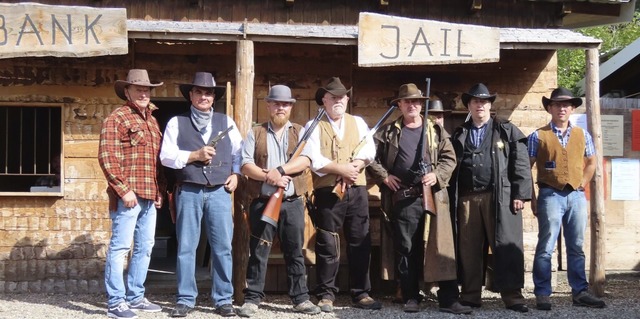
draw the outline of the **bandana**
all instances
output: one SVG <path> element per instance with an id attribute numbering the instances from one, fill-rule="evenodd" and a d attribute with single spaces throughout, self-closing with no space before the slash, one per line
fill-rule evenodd
<path id="1" fill-rule="evenodd" d="M 191 108 L 191 117 L 190 117 L 193 124 L 199 132 L 201 132 L 207 127 L 211 120 L 213 110 L 207 111 L 209 112 L 204 112 L 199 110 L 192 105 Z"/>

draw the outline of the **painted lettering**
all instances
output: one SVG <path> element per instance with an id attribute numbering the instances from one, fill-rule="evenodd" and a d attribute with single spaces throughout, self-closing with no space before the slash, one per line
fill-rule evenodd
<path id="1" fill-rule="evenodd" d="M 412 46 L 408 56 L 411 57 L 413 53 L 416 46 L 419 45 L 425 45 L 429 53 L 429 56 L 433 56 L 432 52 L 431 51 L 430 45 L 426 37 L 422 28 L 423 27 L 420 27 L 413 42 L 412 41 Z M 423 42 L 422 43 L 418 43 L 419 38 L 422 38 Z"/>
<path id="2" fill-rule="evenodd" d="M 88 15 L 85 15 L 85 29 L 86 33 L 85 38 L 85 44 L 89 44 L 89 33 L 91 30 L 91 33 L 96 43 L 96 44 L 100 44 L 100 41 L 99 41 L 95 32 L 94 27 L 102 16 L 102 14 L 99 14 L 90 24 L 88 21 Z"/>
<path id="3" fill-rule="evenodd" d="M 7 44 L 8 38 L 7 30 L 5 26 L 5 17 L 4 15 L 0 15 L 1 24 L 0 25 L 0 30 L 2 31 L 3 35 L 2 39 L 4 40 L 0 41 L 0 45 L 4 46 L 5 45 Z"/>
<path id="4" fill-rule="evenodd" d="M 398 58 L 400 49 L 399 48 L 400 35 L 400 31 L 399 27 L 390 25 L 381 25 L 381 29 L 386 29 L 384 28 L 391 29 L 395 29 L 396 33 L 396 39 L 395 44 L 396 50 L 395 55 L 391 56 L 387 56 L 380 52 L 380 56 L 387 59 L 394 59 Z"/>
<path id="5" fill-rule="evenodd" d="M 448 41 L 448 32 L 452 30 L 451 29 L 445 28 L 441 28 L 441 29 L 443 32 L 443 54 L 442 52 L 441 56 L 451 56 L 447 53 Z"/>
<path id="6" fill-rule="evenodd" d="M 23 34 L 28 33 L 32 33 L 36 35 L 40 44 L 41 45 L 45 45 L 44 44 L 40 36 L 39 32 L 30 17 L 29 14 L 25 14 L 25 19 L 19 33 L 19 37 L 18 37 L 16 45 L 19 46 L 22 38 Z M 33 31 L 25 31 L 25 26 L 26 28 L 27 23 L 29 23 L 32 30 Z"/>
<path id="7" fill-rule="evenodd" d="M 462 44 L 461 42 L 463 30 L 459 28 L 458 33 L 458 43 L 457 48 L 458 46 L 458 52 L 457 52 L 459 57 L 471 57 L 474 55 L 470 54 L 464 54 L 461 52 Z"/>
<path id="8" fill-rule="evenodd" d="M 64 31 L 64 30 L 61 24 L 59 23 L 54 14 L 51 15 L 52 23 L 52 44 L 56 45 L 56 26 L 58 27 L 60 31 L 67 40 L 68 44 L 72 44 L 71 27 L 71 15 L 67 13 L 67 29 L 68 33 Z"/>

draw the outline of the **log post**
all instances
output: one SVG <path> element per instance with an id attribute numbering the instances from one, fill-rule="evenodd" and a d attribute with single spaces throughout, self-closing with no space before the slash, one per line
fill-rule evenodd
<path id="1" fill-rule="evenodd" d="M 590 184 L 590 220 L 591 242 L 590 257 L 589 280 L 592 291 L 596 296 L 600 297 L 604 296 L 605 288 L 605 221 L 603 157 L 602 134 L 600 112 L 599 79 L 599 62 L 598 49 L 586 49 L 586 81 L 585 85 L 586 89 L 585 94 L 586 99 L 588 126 L 594 141 L 596 153 L 596 168 L 594 176 Z"/>
<path id="2" fill-rule="evenodd" d="M 241 40 L 237 42 L 236 62 L 236 78 L 235 101 L 234 113 L 233 117 L 244 139 L 251 126 L 252 121 L 253 95 L 255 71 L 254 62 L 254 46 L 252 41 L 246 40 Z M 243 304 L 244 300 L 243 289 L 245 288 L 246 274 L 249 252 L 249 229 L 247 213 L 248 209 L 244 202 L 244 190 L 246 184 L 242 178 L 234 197 L 234 224 L 233 247 L 233 272 L 234 300 L 239 304 Z"/>

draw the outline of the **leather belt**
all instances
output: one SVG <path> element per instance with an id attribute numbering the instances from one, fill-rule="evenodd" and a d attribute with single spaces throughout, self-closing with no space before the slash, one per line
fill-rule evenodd
<path id="1" fill-rule="evenodd" d="M 398 190 L 392 194 L 392 200 L 395 204 L 395 202 L 409 198 L 417 198 L 421 196 L 422 196 L 422 186 L 414 186 L 407 188 Z"/>
<path id="2" fill-rule="evenodd" d="M 569 184 L 565 184 L 564 188 L 562 189 L 558 189 L 545 183 L 539 182 L 538 183 L 538 187 L 541 188 L 550 188 L 559 191 L 573 191 L 577 190 L 575 189 Z"/>

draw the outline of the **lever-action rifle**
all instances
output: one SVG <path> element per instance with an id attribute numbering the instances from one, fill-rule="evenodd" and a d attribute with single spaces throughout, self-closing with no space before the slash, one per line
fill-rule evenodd
<path id="1" fill-rule="evenodd" d="M 421 148 L 421 158 L 418 169 L 416 173 L 422 177 L 424 176 L 432 171 L 432 163 L 429 149 L 427 147 L 428 141 L 427 137 L 428 121 L 428 112 L 430 99 L 430 78 L 426 78 L 427 85 L 426 92 L 425 112 L 423 120 L 422 134 L 421 137 L 422 141 Z M 422 188 L 423 209 L 426 213 L 436 216 L 437 211 L 431 186 L 425 184 L 421 182 Z"/>
<path id="2" fill-rule="evenodd" d="M 284 193 L 284 188 L 279 187 L 270 197 L 262 213 L 261 220 L 272 225 L 277 227 Z M 287 162 L 288 162 L 298 157 L 304 148 L 312 133 L 322 117 L 325 113 L 325 109 L 321 107 L 318 112 L 318 113 L 309 126 L 296 146 L 292 154 Z"/>
<path id="3" fill-rule="evenodd" d="M 355 156 L 359 153 L 362 148 L 366 145 L 367 139 L 374 135 L 379 128 L 395 110 L 397 108 L 397 104 L 394 103 L 379 120 L 374 127 L 370 129 L 366 135 L 362 138 L 357 146 L 353 150 L 349 159 L 349 162 L 351 162 Z M 334 187 L 332 191 L 341 201 L 344 196 L 344 193 L 346 189 L 346 184 L 341 177 Z"/>

